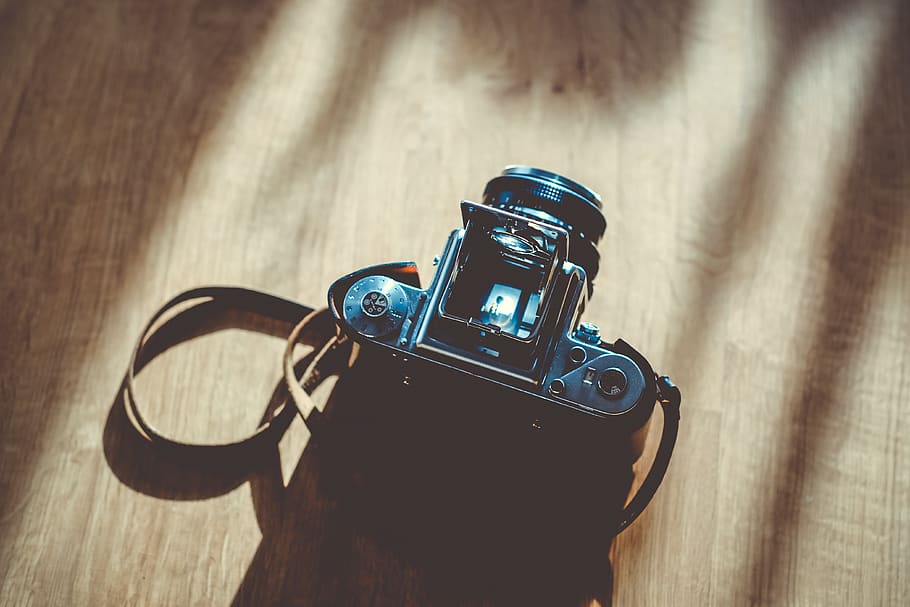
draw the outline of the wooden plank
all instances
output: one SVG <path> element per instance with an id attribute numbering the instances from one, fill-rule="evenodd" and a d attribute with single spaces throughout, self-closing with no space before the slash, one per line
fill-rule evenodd
<path id="1" fill-rule="evenodd" d="M 910 230 L 907 2 L 651 2 L 357 2 L 36 2 L 0 1 L 0 332 L 7 346 L 0 351 L 0 604 L 513 604 L 520 596 L 487 595 L 467 576 L 455 588 L 353 525 L 327 485 L 318 450 L 296 424 L 281 454 L 242 476 L 228 465 L 207 477 L 132 451 L 112 407 L 133 341 L 155 307 L 177 291 L 201 284 L 245 284 L 320 306 L 330 281 L 354 269 L 386 261 L 415 259 L 428 279 L 431 260 L 460 221 L 459 199 L 479 199 L 484 183 L 508 163 L 539 165 L 579 179 L 603 194 L 609 227 L 601 246 L 602 268 L 586 317 L 634 344 L 682 387 L 685 399 L 679 445 L 665 484 L 643 517 L 611 546 L 614 585 L 596 600 L 621 604 L 901 604 L 910 586 L 910 448 L 903 438 L 910 331 Z M 227 439 L 256 424 L 279 377 L 280 340 L 232 330 L 193 341 L 155 361 L 139 380 L 153 418 L 181 436 Z"/>

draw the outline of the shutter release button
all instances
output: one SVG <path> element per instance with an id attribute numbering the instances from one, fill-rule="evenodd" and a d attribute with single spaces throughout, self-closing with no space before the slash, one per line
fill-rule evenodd
<path id="1" fill-rule="evenodd" d="M 604 396 L 610 399 L 615 399 L 620 397 L 625 391 L 628 383 L 626 375 L 620 369 L 613 367 L 606 370 L 602 373 L 597 382 L 597 387 Z"/>

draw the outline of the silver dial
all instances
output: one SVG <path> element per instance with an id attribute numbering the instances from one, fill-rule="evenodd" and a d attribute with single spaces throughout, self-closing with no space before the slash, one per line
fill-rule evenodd
<path id="1" fill-rule="evenodd" d="M 350 288 L 345 296 L 343 312 L 344 319 L 359 333 L 367 337 L 378 337 L 390 334 L 400 328 L 408 313 L 408 298 L 406 292 L 397 281 L 385 276 L 369 276 L 358 281 Z"/>

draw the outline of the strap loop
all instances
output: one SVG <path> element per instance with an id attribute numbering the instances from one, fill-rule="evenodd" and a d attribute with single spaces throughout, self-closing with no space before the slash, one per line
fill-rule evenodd
<path id="1" fill-rule="evenodd" d="M 657 379 L 658 399 L 662 407 L 664 419 L 661 440 L 652 465 L 645 479 L 637 492 L 622 511 L 614 536 L 619 534 L 636 520 L 650 502 L 663 479 L 669 464 L 678 434 L 681 398 L 680 391 L 667 376 L 662 376 Z"/>
<path id="2" fill-rule="evenodd" d="M 303 388 L 295 381 L 296 390 L 288 383 L 296 403 L 311 405 L 305 390 L 311 392 L 324 378 L 341 371 L 336 356 L 324 361 L 328 352 L 334 352 L 337 345 L 334 324 L 327 310 L 315 311 L 304 305 L 269 294 L 237 287 L 197 287 L 177 295 L 161 307 L 148 322 L 132 353 L 122 387 L 122 398 L 128 419 L 140 436 L 150 443 L 174 449 L 234 450 L 251 446 L 260 442 L 275 443 L 288 427 L 296 410 L 295 406 L 288 406 L 287 396 L 270 412 L 252 434 L 238 441 L 214 444 L 194 444 L 166 437 L 141 415 L 136 396 L 135 377 L 151 360 L 171 347 L 195 337 L 233 326 L 229 323 L 212 323 L 213 317 L 226 312 L 243 312 L 252 314 L 270 326 L 256 327 L 257 331 L 278 336 L 287 335 L 287 326 L 297 323 L 293 331 L 294 344 L 306 332 L 308 342 L 319 344 L 319 354 L 312 360 L 304 374 L 306 380 Z M 289 344 L 286 354 L 291 355 L 294 346 Z M 326 362 L 332 362 L 330 371 L 325 369 Z M 290 375 L 294 376 L 292 363 Z"/>
<path id="3" fill-rule="evenodd" d="M 296 325 L 288 337 L 283 359 L 283 369 L 286 386 L 294 403 L 305 421 L 316 406 L 309 395 L 327 377 L 338 374 L 346 368 L 352 366 L 356 353 L 353 342 L 343 337 L 332 336 L 321 347 L 300 378 L 296 376 L 293 354 L 302 332 L 315 322 L 325 318 L 332 319 L 326 308 L 307 316 Z"/>

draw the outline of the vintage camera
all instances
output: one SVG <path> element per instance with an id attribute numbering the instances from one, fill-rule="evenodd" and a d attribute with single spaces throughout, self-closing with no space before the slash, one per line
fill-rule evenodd
<path id="1" fill-rule="evenodd" d="M 646 494 L 622 510 L 631 479 L 631 465 L 642 453 L 643 440 L 657 402 L 678 401 L 678 392 L 666 378 L 658 378 L 645 358 L 624 341 L 604 342 L 597 326 L 581 319 L 601 262 L 596 246 L 607 228 L 600 197 L 590 189 L 561 175 L 535 168 L 512 165 L 486 184 L 482 204 L 461 201 L 464 226 L 452 232 L 441 255 L 434 262 L 437 271 L 427 288 L 421 288 L 414 262 L 371 266 L 338 279 L 328 291 L 329 306 L 341 331 L 360 345 L 359 384 L 374 418 L 410 424 L 413 441 L 393 467 L 404 465 L 442 443 L 459 454 L 451 459 L 447 478 L 465 469 L 465 461 L 473 456 L 473 469 L 495 470 L 491 487 L 504 479 L 531 504 L 561 491 L 580 496 L 578 502 L 604 509 L 604 499 L 585 499 L 577 489 L 588 481 L 599 482 L 616 470 L 621 495 L 607 506 L 615 533 L 629 523 L 651 496 Z M 660 453 L 647 481 L 651 495 L 663 476 L 676 433 L 668 440 L 666 419 Z M 514 503 L 506 507 L 506 519 L 515 513 Z M 432 474 L 437 473 L 446 466 L 434 464 Z M 376 445 L 376 453 L 389 448 Z"/>

